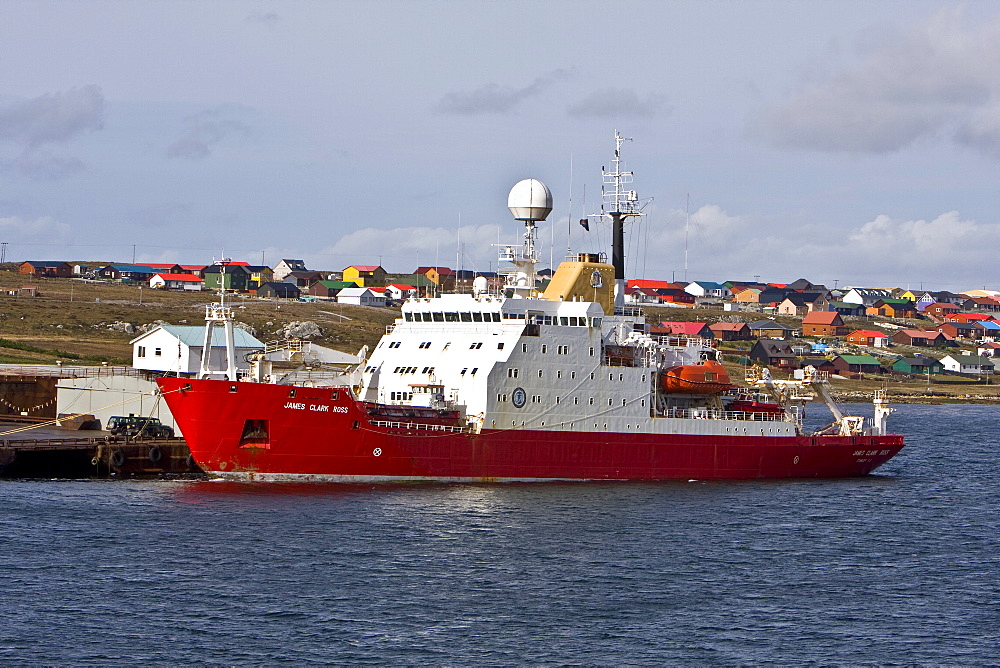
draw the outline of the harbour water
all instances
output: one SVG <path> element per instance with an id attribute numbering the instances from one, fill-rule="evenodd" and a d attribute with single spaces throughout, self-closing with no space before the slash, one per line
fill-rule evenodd
<path id="1" fill-rule="evenodd" d="M 246 485 L 205 481 L 0 481 L 0 664 L 262 664 L 285 663 L 476 664 L 548 663 L 693 665 L 992 664 L 1000 663 L 1000 476 L 996 454 L 997 406 L 913 406 L 899 406 L 890 424 L 907 437 L 907 448 L 873 476 L 850 480 L 506 485 Z"/>

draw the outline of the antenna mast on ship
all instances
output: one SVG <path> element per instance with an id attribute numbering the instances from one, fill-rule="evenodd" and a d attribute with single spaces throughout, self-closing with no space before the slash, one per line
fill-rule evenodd
<path id="1" fill-rule="evenodd" d="M 633 181 L 634 176 L 632 171 L 622 171 L 622 163 L 620 153 L 621 145 L 626 141 L 632 141 L 615 130 L 615 141 L 616 145 L 611 172 L 605 171 L 602 166 L 602 183 L 614 187 L 609 193 L 602 186 L 602 210 L 599 216 L 610 218 L 612 223 L 612 263 L 615 274 L 615 299 L 614 304 L 616 311 L 624 308 L 625 293 L 626 287 L 624 253 L 624 225 L 628 218 L 645 215 L 640 209 L 636 190 L 626 190 L 625 186 Z"/>
<path id="2" fill-rule="evenodd" d="M 507 271 L 507 288 L 511 288 L 514 298 L 527 298 L 535 296 L 535 266 L 539 260 L 535 245 L 537 229 L 535 224 L 546 219 L 552 208 L 552 196 L 547 186 L 537 179 L 525 179 L 514 185 L 508 196 L 508 208 L 515 219 L 523 221 L 525 225 L 522 246 L 501 245 L 499 259 L 513 264 L 515 269 Z"/>
<path id="3" fill-rule="evenodd" d="M 226 353 L 226 378 L 230 381 L 236 381 L 238 377 L 235 358 L 234 331 L 234 314 L 232 309 L 226 305 L 225 300 L 226 289 L 225 284 L 226 266 L 231 263 L 231 259 L 224 258 L 216 263 L 220 266 L 219 288 L 219 302 L 214 304 L 206 305 L 206 322 L 201 364 L 198 379 L 209 378 L 214 374 L 211 367 L 211 353 L 215 327 L 221 326 L 224 330 Z"/>

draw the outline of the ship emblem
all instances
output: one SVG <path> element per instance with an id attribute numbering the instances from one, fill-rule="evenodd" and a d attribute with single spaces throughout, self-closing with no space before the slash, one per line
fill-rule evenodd
<path id="1" fill-rule="evenodd" d="M 527 399 L 525 390 L 520 387 L 516 387 L 513 391 L 511 395 L 511 399 L 513 404 L 516 408 L 522 408 L 525 404 Z"/>

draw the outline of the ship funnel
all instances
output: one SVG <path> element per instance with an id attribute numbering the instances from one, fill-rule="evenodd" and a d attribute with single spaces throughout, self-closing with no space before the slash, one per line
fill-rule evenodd
<path id="1" fill-rule="evenodd" d="M 546 185 L 537 179 L 525 179 L 514 185 L 508 196 L 508 208 L 515 219 L 532 222 L 545 220 L 552 209 L 552 195 Z"/>

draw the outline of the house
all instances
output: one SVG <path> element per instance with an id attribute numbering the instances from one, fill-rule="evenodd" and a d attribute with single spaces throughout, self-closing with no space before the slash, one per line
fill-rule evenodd
<path id="1" fill-rule="evenodd" d="M 801 278 L 785 286 L 787 289 L 802 292 L 814 292 L 827 293 L 828 291 L 825 285 L 819 284 L 814 284 L 803 278 Z"/>
<path id="2" fill-rule="evenodd" d="M 840 355 L 835 357 L 832 361 L 834 367 L 840 375 L 864 374 L 881 373 L 882 369 L 877 359 L 870 355 Z"/>
<path id="3" fill-rule="evenodd" d="M 795 369 L 800 367 L 800 358 L 793 350 L 791 344 L 786 341 L 767 339 L 759 339 L 749 351 L 749 358 L 754 362 L 768 366 L 774 366 L 784 369 Z"/>
<path id="4" fill-rule="evenodd" d="M 157 273 L 157 270 L 144 266 L 125 264 L 110 264 L 96 271 L 96 275 L 101 278 L 126 282 L 148 282 L 150 278 Z"/>
<path id="5" fill-rule="evenodd" d="M 488 286 L 496 287 L 504 284 L 505 278 L 496 272 L 489 271 L 457 270 L 455 273 L 455 290 L 462 292 L 471 292 L 474 283 L 477 278 L 482 277 L 486 279 Z M 542 269 L 536 273 L 538 290 L 543 292 L 552 276 L 552 271 L 548 269 Z M 396 277 L 387 275 L 385 280 L 396 282 Z"/>
<path id="6" fill-rule="evenodd" d="M 943 321 L 948 314 L 960 312 L 961 308 L 957 305 L 949 302 L 935 302 L 925 306 L 923 312 L 927 315 L 939 321 Z"/>
<path id="7" fill-rule="evenodd" d="M 900 373 L 927 375 L 938 375 L 944 372 L 944 365 L 938 360 L 931 357 L 920 356 L 909 358 L 901 358 L 895 361 L 890 369 Z"/>
<path id="8" fill-rule="evenodd" d="M 385 307 L 385 296 L 374 292 L 371 289 L 363 287 L 356 287 L 352 288 L 345 288 L 340 291 L 337 296 L 337 302 L 364 306 L 381 307 Z"/>
<path id="9" fill-rule="evenodd" d="M 323 299 L 334 299 L 342 289 L 350 287 L 360 287 L 352 281 L 342 281 L 322 280 L 314 283 L 308 288 L 308 294 Z"/>
<path id="10" fill-rule="evenodd" d="M 836 312 L 843 316 L 861 316 L 865 314 L 865 305 L 851 302 L 835 301 L 828 302 L 828 309 Z"/>
<path id="11" fill-rule="evenodd" d="M 941 359 L 941 363 L 948 372 L 970 375 L 992 375 L 995 367 L 992 358 L 962 354 L 952 354 Z"/>
<path id="12" fill-rule="evenodd" d="M 740 303 L 758 303 L 762 289 L 754 287 L 744 287 L 735 292 L 733 296 L 733 300 Z"/>
<path id="13" fill-rule="evenodd" d="M 892 318 L 913 318 L 917 314 L 914 304 L 907 299 L 888 298 L 878 299 L 874 304 L 866 308 L 866 315 L 889 317 Z"/>
<path id="14" fill-rule="evenodd" d="M 183 273 L 158 273 L 149 279 L 149 286 L 154 289 L 179 289 L 196 291 L 203 289 L 203 279 L 195 275 Z"/>
<path id="15" fill-rule="evenodd" d="M 891 338 L 892 342 L 901 345 L 925 347 L 933 347 L 942 344 L 944 340 L 940 332 L 934 331 L 925 331 L 909 329 L 905 329 L 894 332 Z"/>
<path id="16" fill-rule="evenodd" d="M 847 335 L 846 341 L 858 345 L 866 345 L 876 347 L 888 347 L 890 339 L 887 334 L 876 330 L 856 330 Z"/>
<path id="17" fill-rule="evenodd" d="M 891 290 L 880 288 L 852 288 L 845 293 L 840 301 L 862 304 L 866 307 L 873 306 L 875 302 L 881 299 L 887 299 L 892 298 L 892 294 Z"/>
<path id="18" fill-rule="evenodd" d="M 274 299 L 291 299 L 295 300 L 299 299 L 301 295 L 301 291 L 299 287 L 291 283 L 282 281 L 282 282 L 273 281 L 265 283 L 257 288 L 256 293 L 259 298 Z"/>
<path id="19" fill-rule="evenodd" d="M 978 334 L 977 338 L 983 341 L 995 341 L 1000 340 L 1000 322 L 988 321 L 982 321 L 975 324 L 982 330 Z"/>
<path id="20" fill-rule="evenodd" d="M 992 321 L 996 319 L 992 314 L 978 313 L 974 313 L 956 312 L 947 314 L 944 318 L 946 322 L 962 322 L 973 323 L 981 321 Z"/>
<path id="21" fill-rule="evenodd" d="M 161 263 L 135 263 L 135 266 L 144 266 L 156 270 L 157 273 L 181 273 L 181 268 L 179 264 Z"/>
<path id="22" fill-rule="evenodd" d="M 252 289 L 256 288 L 266 283 L 274 281 L 273 271 L 269 266 L 263 265 L 250 265 L 246 267 L 249 274 L 248 288 Z"/>
<path id="23" fill-rule="evenodd" d="M 942 324 L 937 327 L 938 331 L 954 338 L 974 339 L 978 339 L 978 335 L 984 330 L 977 328 L 975 323 L 959 322 L 947 322 Z"/>
<path id="24" fill-rule="evenodd" d="M 979 345 L 977 349 L 977 355 L 984 357 L 1000 357 L 1000 343 L 991 341 L 989 342 L 985 342 Z"/>
<path id="25" fill-rule="evenodd" d="M 203 273 L 207 266 L 208 265 L 178 265 L 180 269 L 179 273 L 188 273 L 196 275 L 203 278 Z"/>
<path id="26" fill-rule="evenodd" d="M 282 281 L 290 273 L 294 271 L 307 271 L 304 261 L 300 259 L 282 259 L 275 267 L 272 273 L 272 280 L 277 281 Z"/>
<path id="27" fill-rule="evenodd" d="M 36 277 L 72 277 L 73 273 L 73 267 L 66 262 L 54 261 L 24 261 L 19 266 L 19 273 Z"/>
<path id="28" fill-rule="evenodd" d="M 793 327 L 768 319 L 754 322 L 749 324 L 749 327 L 753 336 L 763 338 L 782 339 L 794 336 L 795 331 Z"/>
<path id="29" fill-rule="evenodd" d="M 727 296 L 727 291 L 724 285 L 718 283 L 705 281 L 696 281 L 688 284 L 683 288 L 685 292 L 695 297 L 723 298 Z"/>
<path id="30" fill-rule="evenodd" d="M 706 322 L 685 322 L 663 321 L 656 325 L 652 325 L 650 329 L 650 334 L 674 336 L 692 338 L 713 339 L 713 334 Z"/>
<path id="31" fill-rule="evenodd" d="M 133 367 L 140 370 L 187 374 L 197 374 L 200 369 L 204 344 L 205 328 L 201 326 L 161 325 L 131 340 L 133 351 Z M 234 338 L 237 369 L 248 369 L 250 364 L 244 360 L 247 353 L 265 348 L 264 344 L 243 329 L 234 328 Z M 215 369 L 224 369 L 226 365 L 226 348 L 225 333 L 222 328 L 214 327 L 212 333 L 210 364 Z"/>
<path id="32" fill-rule="evenodd" d="M 451 268 L 436 266 L 424 266 L 416 268 L 414 274 L 424 275 L 441 291 L 448 292 L 454 290 L 455 278 L 455 272 Z"/>
<path id="33" fill-rule="evenodd" d="M 385 295 L 387 299 L 395 301 L 402 301 L 406 299 L 410 296 L 416 294 L 417 287 L 405 284 L 391 284 L 386 287 Z"/>
<path id="34" fill-rule="evenodd" d="M 243 291 L 249 289 L 250 273 L 246 266 L 233 263 L 224 265 L 215 264 L 206 267 L 203 272 L 204 288 L 214 290 L 221 289 Z"/>
<path id="35" fill-rule="evenodd" d="M 992 297 L 974 297 L 967 300 L 959 305 L 962 309 L 986 311 L 991 312 L 1000 312 L 1000 301 Z"/>
<path id="36" fill-rule="evenodd" d="M 802 323 L 802 334 L 806 336 L 845 336 L 848 331 L 839 313 L 832 311 L 813 311 L 804 316 Z"/>
<path id="37" fill-rule="evenodd" d="M 285 275 L 282 281 L 296 286 L 300 288 L 306 289 L 315 282 L 327 279 L 325 272 L 305 270 L 307 271 L 293 271 Z"/>
<path id="38" fill-rule="evenodd" d="M 709 325 L 714 339 L 722 341 L 749 340 L 753 338 L 752 334 L 748 325 L 744 322 L 720 322 Z"/>
<path id="39" fill-rule="evenodd" d="M 345 268 L 342 273 L 343 281 L 352 281 L 361 287 L 377 287 L 384 286 L 386 282 L 387 273 L 381 266 L 371 265 L 352 265 Z"/>
<path id="40" fill-rule="evenodd" d="M 815 310 L 826 310 L 826 299 L 821 293 L 803 293 L 793 292 L 787 294 L 785 298 L 778 306 L 778 313 L 783 315 L 796 316 L 803 316 L 808 313 Z"/>

